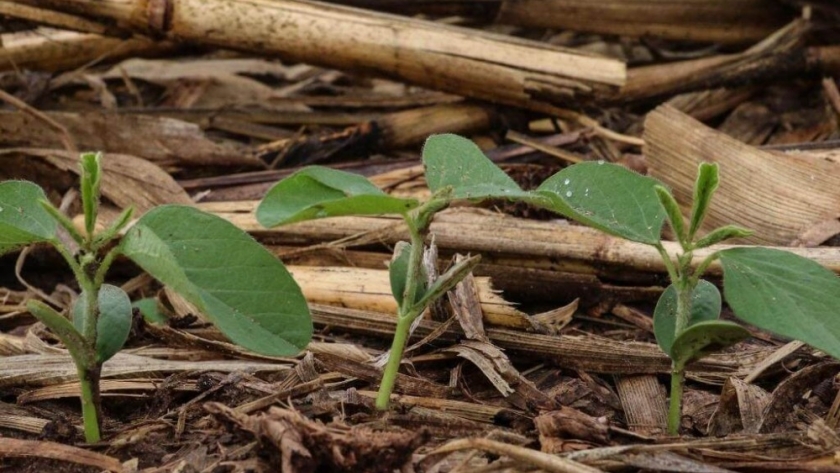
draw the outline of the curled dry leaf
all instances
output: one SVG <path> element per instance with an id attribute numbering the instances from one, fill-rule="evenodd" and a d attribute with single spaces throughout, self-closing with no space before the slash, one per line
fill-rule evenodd
<path id="1" fill-rule="evenodd" d="M 763 389 L 734 377 L 728 379 L 723 387 L 718 406 L 709 423 L 709 435 L 720 437 L 741 432 L 749 434 L 757 433 L 761 422 L 764 410 L 770 400 L 770 395 Z"/>
<path id="2" fill-rule="evenodd" d="M 784 432 L 792 429 L 791 423 L 795 422 L 791 415 L 796 411 L 795 407 L 803 398 L 803 394 L 810 391 L 821 382 L 834 376 L 840 371 L 840 362 L 831 361 L 810 366 L 795 373 L 779 384 L 772 394 L 763 412 L 763 416 L 757 431 L 763 433 Z"/>

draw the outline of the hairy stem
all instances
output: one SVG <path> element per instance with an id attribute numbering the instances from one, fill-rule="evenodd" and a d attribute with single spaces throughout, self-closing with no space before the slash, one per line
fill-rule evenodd
<path id="1" fill-rule="evenodd" d="M 679 336 L 689 325 L 692 301 L 692 295 L 696 282 L 691 277 L 690 266 L 692 258 L 692 251 L 687 251 L 678 258 L 679 265 L 676 269 L 677 279 L 672 281 L 677 291 L 677 301 L 675 327 L 675 338 Z M 672 362 L 671 393 L 668 420 L 668 432 L 673 435 L 677 435 L 681 416 L 681 400 L 683 391 L 684 375 L 684 367 Z"/>
<path id="2" fill-rule="evenodd" d="M 660 242 L 654 245 L 661 257 L 668 273 L 670 279 L 672 283 L 676 283 L 679 279 L 679 275 L 678 274 L 675 266 L 670 256 L 667 252 L 664 247 Z"/>
<path id="3" fill-rule="evenodd" d="M 678 435 L 679 429 L 681 418 L 681 400 L 683 391 L 684 377 L 684 367 L 672 363 L 670 401 L 668 417 L 668 433 L 671 435 Z"/>
<path id="4" fill-rule="evenodd" d="M 85 436 L 86 442 L 91 443 L 97 442 L 101 439 L 99 419 L 101 418 L 100 377 L 101 373 L 101 365 L 97 365 L 90 367 L 81 366 L 77 364 L 77 370 L 81 385 L 81 402 Z"/>
<path id="5" fill-rule="evenodd" d="M 83 315 L 84 319 L 84 333 L 82 334 L 88 343 L 95 344 L 97 335 L 98 298 L 99 287 L 92 280 L 86 276 L 82 280 L 78 281 L 83 291 L 83 295 L 86 300 L 86 310 Z"/>
<path id="6" fill-rule="evenodd" d="M 104 282 L 106 274 L 113 262 L 120 253 L 120 246 L 116 246 L 107 253 L 100 264 L 93 279 L 94 286 L 100 289 Z"/>
<path id="7" fill-rule="evenodd" d="M 690 317 L 692 289 L 687 281 L 682 280 L 675 283 L 675 287 L 677 291 L 677 301 L 675 327 L 675 337 L 678 337 L 688 326 Z"/>
<path id="8" fill-rule="evenodd" d="M 708 268 L 715 260 L 719 258 L 719 252 L 714 252 L 706 257 L 698 266 L 691 278 L 691 284 L 696 286 L 700 279 Z"/>

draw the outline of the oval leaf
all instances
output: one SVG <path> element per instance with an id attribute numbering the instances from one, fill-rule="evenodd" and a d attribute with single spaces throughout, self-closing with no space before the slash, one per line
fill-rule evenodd
<path id="1" fill-rule="evenodd" d="M 676 337 L 675 328 L 676 320 L 677 292 L 675 287 L 672 283 L 662 294 L 655 308 L 653 320 L 654 333 L 658 344 L 667 355 L 672 356 L 671 352 L 673 343 Z M 699 280 L 692 294 L 691 310 L 687 327 L 706 321 L 717 320 L 720 314 L 722 305 L 720 293 L 715 285 L 705 280 Z"/>
<path id="2" fill-rule="evenodd" d="M 418 206 L 419 202 L 415 199 L 405 199 L 389 196 L 362 176 L 319 166 L 312 166 L 303 169 L 280 181 L 269 190 L 257 208 L 256 216 L 261 225 L 268 228 L 284 224 L 320 218 L 347 215 L 402 214 Z"/>
<path id="3" fill-rule="evenodd" d="M 720 252 L 720 259 L 724 272 L 724 291 L 726 299 L 736 316 L 751 324 L 779 335 L 796 339 L 822 350 L 836 358 L 840 358 L 840 280 L 834 273 L 815 262 L 785 251 L 763 248 L 732 248 Z"/>
<path id="4" fill-rule="evenodd" d="M 99 293 L 99 317 L 97 323 L 96 356 L 98 362 L 102 363 L 114 356 L 123 346 L 128 338 L 132 322 L 132 311 L 131 302 L 128 296 L 121 288 L 103 283 Z"/>
<path id="5" fill-rule="evenodd" d="M 132 316 L 132 308 L 130 299 L 121 288 L 103 283 L 98 295 L 99 313 L 96 324 L 97 329 L 95 349 L 97 363 L 103 363 L 112 357 L 121 349 L 128 337 L 131 328 Z M 83 291 L 75 302 L 71 310 L 74 328 L 81 334 L 85 334 L 85 314 L 87 310 L 87 299 Z"/>
<path id="6" fill-rule="evenodd" d="M 621 166 L 602 162 L 584 162 L 567 167 L 545 181 L 532 195 L 531 202 L 608 233 L 633 241 L 655 245 L 659 240 L 665 212 L 653 187 L 662 184 L 654 179 L 640 175 Z"/>
<path id="7" fill-rule="evenodd" d="M 402 306 L 405 293 L 412 244 L 401 241 L 396 244 L 394 256 L 389 265 L 389 274 L 392 293 L 397 302 L 398 306 Z M 417 286 L 414 303 L 420 300 L 423 296 L 426 290 L 426 281 L 429 279 L 425 269 L 421 264 L 421 276 L 419 281 L 416 281 Z"/>
<path id="8" fill-rule="evenodd" d="M 453 198 L 461 199 L 514 198 L 528 196 L 526 192 L 522 191 L 516 182 L 485 156 L 475 143 L 468 139 L 454 134 L 440 134 L 429 137 L 425 143 L 422 154 L 428 188 L 434 193 L 450 185 L 453 190 Z"/>
<path id="9" fill-rule="evenodd" d="M 36 184 L 25 181 L 7 181 L 0 183 L 0 255 L 32 243 L 51 240 L 55 237 L 57 223 L 42 206 L 38 202 L 47 199 L 42 189 Z"/>
<path id="10" fill-rule="evenodd" d="M 299 287 L 282 263 L 246 233 L 224 219 L 187 206 L 167 205 L 148 212 L 128 232 L 122 243 L 122 252 L 154 277 L 175 290 L 203 312 L 230 340 L 246 348 L 262 354 L 280 356 L 293 355 L 305 348 L 311 338 L 312 324 L 308 307 Z"/>
<path id="11" fill-rule="evenodd" d="M 677 368 L 684 368 L 688 363 L 737 343 L 749 337 L 750 333 L 743 327 L 732 322 L 716 320 L 700 322 L 691 326 L 685 330 L 674 340 L 671 350 L 671 358 Z"/>

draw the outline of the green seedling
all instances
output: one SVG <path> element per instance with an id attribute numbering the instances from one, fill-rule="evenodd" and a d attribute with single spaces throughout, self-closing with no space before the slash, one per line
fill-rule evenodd
<path id="1" fill-rule="evenodd" d="M 426 179 L 433 196 L 426 202 L 389 196 L 362 177 L 319 167 L 305 168 L 274 186 L 264 198 L 257 210 L 257 220 L 267 227 L 318 218 L 346 215 L 399 214 L 405 219 L 411 238 L 410 244 L 399 246 L 390 266 L 392 291 L 398 303 L 398 323 L 376 406 L 386 409 L 410 326 L 429 303 L 449 289 L 475 264 L 475 258 L 457 266 L 429 285 L 420 266 L 425 236 L 434 215 L 455 200 L 506 199 L 534 204 L 607 233 L 656 248 L 672 282 L 658 301 L 654 316 L 655 335 L 660 346 L 673 362 L 668 432 L 678 433 L 684 377 L 687 364 L 747 338 L 749 331 L 734 323 L 719 320 L 722 298 L 716 286 L 701 278 L 712 263 L 719 260 L 724 273 L 723 286 L 727 302 L 738 318 L 773 333 L 800 340 L 840 359 L 840 320 L 836 309 L 840 304 L 840 278 L 815 262 L 785 251 L 765 248 L 733 247 L 712 252 L 695 267 L 693 252 L 733 238 L 747 236 L 750 231 L 732 226 L 721 227 L 697 238 L 719 180 L 717 165 L 700 165 L 690 220 L 686 226 L 675 199 L 661 183 L 617 165 L 600 162 L 584 162 L 563 169 L 534 190 L 526 192 L 484 156 L 472 142 L 454 135 L 435 135 L 426 142 L 423 152 Z M 661 239 L 663 223 L 668 219 L 682 252 L 670 256 Z"/>
<path id="2" fill-rule="evenodd" d="M 425 203 L 412 198 L 400 198 L 387 195 L 363 177 L 323 167 L 307 167 L 279 182 L 268 191 L 257 210 L 257 219 L 265 228 L 318 218 L 352 215 L 396 214 L 402 216 L 407 226 L 411 242 L 397 244 L 389 269 L 392 293 L 398 305 L 397 324 L 389 358 L 385 368 L 376 403 L 377 407 L 383 410 L 387 408 L 411 326 L 428 305 L 443 295 L 467 275 L 478 262 L 478 257 L 468 258 L 457 264 L 433 281 L 429 281 L 421 263 L 425 247 L 425 238 L 434 215 L 455 200 L 479 201 L 487 199 L 510 198 L 527 196 L 511 178 L 486 158 L 477 146 L 469 140 L 453 135 L 438 135 L 430 138 L 424 146 L 423 155 L 426 177 L 432 195 Z"/>
<path id="3" fill-rule="evenodd" d="M 720 320 L 722 297 L 716 286 L 701 278 L 711 264 L 719 259 L 723 270 L 723 287 L 726 300 L 737 317 L 760 328 L 787 337 L 798 339 L 840 359 L 840 318 L 837 313 L 840 302 L 840 279 L 832 272 L 815 262 L 783 250 L 748 247 L 733 247 L 712 252 L 693 267 L 694 252 L 729 239 L 748 236 L 751 231 L 734 226 L 724 226 L 697 238 L 719 180 L 718 165 L 704 163 L 700 165 L 689 223 L 685 222 L 675 199 L 667 189 L 656 181 L 612 164 L 581 163 L 562 170 L 539 187 L 528 201 L 619 237 L 653 246 L 660 253 L 672 284 L 661 295 L 654 312 L 654 332 L 659 345 L 672 361 L 671 393 L 668 420 L 668 432 L 677 435 L 681 418 L 681 401 L 686 365 L 705 356 L 732 345 L 748 337 L 750 332 L 735 323 Z M 669 255 L 660 239 L 661 228 L 666 219 L 682 249 L 679 254 Z"/>
<path id="4" fill-rule="evenodd" d="M 231 341 L 258 353 L 279 356 L 295 355 L 305 348 L 311 338 L 312 322 L 306 302 L 299 288 L 281 262 L 248 235 L 227 221 L 189 206 L 171 205 L 160 206 L 145 213 L 120 239 L 119 235 L 128 227 L 133 209 L 127 209 L 106 229 L 96 232 L 95 225 L 100 201 L 101 159 L 99 154 L 83 154 L 81 160 L 81 194 L 84 213 L 84 231 L 77 230 L 71 221 L 48 201 L 43 190 L 34 183 L 23 181 L 0 182 L 0 254 L 37 243 L 49 243 L 61 254 L 71 268 L 82 292 L 69 311 L 70 319 L 45 303 L 35 300 L 27 301 L 27 309 L 60 338 L 73 358 L 81 384 L 81 395 L 85 437 L 88 442 L 99 441 L 101 413 L 99 381 L 103 364 L 121 349 L 128 337 L 132 321 L 132 306 L 128 296 L 121 288 L 105 283 L 106 273 L 119 255 L 129 258 L 155 278 L 177 291 L 213 322 Z M 71 249 L 58 238 L 59 225 L 65 230 L 78 248 Z"/>

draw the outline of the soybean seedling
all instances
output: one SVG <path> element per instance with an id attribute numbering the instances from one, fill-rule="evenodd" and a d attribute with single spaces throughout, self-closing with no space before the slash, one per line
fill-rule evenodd
<path id="1" fill-rule="evenodd" d="M 265 195 L 257 210 L 257 219 L 265 228 L 313 219 L 346 215 L 398 214 L 405 221 L 411 241 L 397 246 L 389 268 L 392 293 L 397 303 L 397 324 L 388 361 L 384 370 L 376 405 L 379 410 L 387 409 L 406 342 L 412 325 L 429 304 L 444 294 L 466 276 L 478 262 L 478 257 L 468 258 L 455 265 L 435 280 L 428 282 L 421 263 L 425 245 L 425 237 L 435 214 L 444 209 L 454 200 L 480 201 L 487 199 L 523 197 L 527 196 L 513 180 L 484 156 L 478 147 L 469 140 L 453 135 L 435 135 L 428 139 L 423 150 L 423 160 L 427 184 L 433 195 L 424 203 L 412 198 L 400 198 L 387 195 L 366 179 L 360 176 L 318 166 L 307 167 L 279 182 Z"/>
<path id="2" fill-rule="evenodd" d="M 711 252 L 694 268 L 694 252 L 733 238 L 748 236 L 751 231 L 734 226 L 724 226 L 697 238 L 719 180 L 718 165 L 705 163 L 700 165 L 688 227 L 671 192 L 658 182 L 613 164 L 581 163 L 567 168 L 548 179 L 526 200 L 613 235 L 652 246 L 659 252 L 672 284 L 661 295 L 654 312 L 654 331 L 658 344 L 672 360 L 670 404 L 668 418 L 668 432 L 677 435 L 681 418 L 681 400 L 686 367 L 691 362 L 736 343 L 749 336 L 749 331 L 734 323 L 719 320 L 722 302 L 717 287 L 701 278 L 712 263 L 719 260 L 723 271 L 723 287 L 726 301 L 737 317 L 756 326 L 783 336 L 798 339 L 840 359 L 840 318 L 836 315 L 840 302 L 840 279 L 832 272 L 815 262 L 783 250 L 753 247 L 729 247 Z M 682 251 L 675 255 L 669 255 L 660 237 L 662 226 L 666 218 Z"/>
<path id="3" fill-rule="evenodd" d="M 59 252 L 72 270 L 82 292 L 70 310 L 70 319 L 43 302 L 31 299 L 26 304 L 29 311 L 57 335 L 67 348 L 76 366 L 80 382 L 85 437 L 89 443 L 100 440 L 101 403 L 99 383 L 103 364 L 120 350 L 128 338 L 132 316 L 131 300 L 121 288 L 104 283 L 108 270 L 118 255 L 128 257 L 155 278 L 174 289 L 206 316 L 232 341 L 248 349 L 267 355 L 284 356 L 297 354 L 308 344 L 312 333 L 311 317 L 300 289 L 282 264 L 269 252 L 244 232 L 225 220 L 188 206 L 166 205 L 148 211 L 119 240 L 119 234 L 127 228 L 133 212 L 129 207 L 105 229 L 97 232 L 95 227 L 100 201 L 100 186 L 103 175 L 100 154 L 84 154 L 81 158 L 81 193 L 85 229 L 78 231 L 71 221 L 48 201 L 44 192 L 37 184 L 24 181 L 0 182 L 0 254 L 36 243 L 48 243 Z M 58 239 L 58 226 L 65 230 L 78 248 L 72 250 Z"/>

